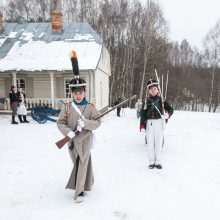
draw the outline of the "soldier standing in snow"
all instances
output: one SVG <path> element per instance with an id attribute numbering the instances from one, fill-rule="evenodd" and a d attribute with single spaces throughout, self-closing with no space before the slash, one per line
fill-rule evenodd
<path id="1" fill-rule="evenodd" d="M 155 167 L 158 169 L 162 169 L 161 160 L 161 155 L 164 133 L 164 131 L 166 122 L 170 117 L 173 113 L 173 109 L 166 100 L 165 102 L 164 100 L 164 109 L 162 109 L 162 101 L 158 88 L 159 83 L 155 80 L 149 80 L 147 83 L 147 90 L 148 96 L 147 96 L 142 108 L 141 112 L 140 129 L 142 133 L 146 132 L 148 149 L 149 164 L 149 168 L 152 169 Z"/>
<path id="2" fill-rule="evenodd" d="M 96 120 L 92 120 L 99 114 L 93 104 L 88 103 L 85 97 L 86 95 L 86 82 L 79 77 L 79 72 L 77 56 L 75 51 L 72 51 L 71 56 L 73 71 L 75 78 L 71 80 L 69 85 L 71 90 L 72 94 L 73 101 L 62 107 L 57 123 L 58 128 L 64 136 L 68 136 L 70 138 L 69 147 L 69 152 L 74 165 L 71 175 L 66 188 L 75 190 L 74 199 L 76 203 L 82 202 L 84 197 L 84 191 L 90 191 L 94 181 L 92 165 L 91 154 L 90 150 L 92 146 L 93 142 L 93 136 L 92 132 L 87 132 L 97 129 L 100 125 L 101 122 L 100 119 Z"/>
<path id="3" fill-rule="evenodd" d="M 18 105 L 17 112 L 20 123 L 29 123 L 29 121 L 27 121 L 27 110 L 25 104 L 25 98 L 21 87 L 18 87 L 18 93 L 17 91 L 18 97 Z M 23 115 L 23 120 L 22 118 Z"/>
<path id="4" fill-rule="evenodd" d="M 118 100 L 116 100 L 114 104 L 115 106 L 119 104 L 121 102 L 121 98 L 119 96 Z M 120 114 L 121 110 L 121 106 L 117 108 L 117 116 L 120 117 L 121 117 Z"/>
<path id="5" fill-rule="evenodd" d="M 141 109 L 142 107 L 142 103 L 141 99 L 138 99 L 137 103 L 136 101 L 135 107 L 137 114 L 137 118 L 141 117 L 140 116 Z"/>
<path id="6" fill-rule="evenodd" d="M 17 113 L 18 99 L 18 95 L 16 91 L 16 86 L 11 86 L 11 90 L 9 94 L 10 101 L 10 105 L 12 112 L 12 124 L 17 124 L 19 123 L 15 121 L 15 117 Z"/>

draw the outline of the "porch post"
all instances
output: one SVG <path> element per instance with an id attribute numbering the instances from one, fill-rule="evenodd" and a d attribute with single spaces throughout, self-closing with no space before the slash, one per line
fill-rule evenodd
<path id="1" fill-rule="evenodd" d="M 52 107 L 54 108 L 55 101 L 54 103 L 55 100 L 53 99 L 55 98 L 54 93 L 54 73 L 52 72 L 50 72 L 50 76 L 51 86 L 51 95 Z"/>
<path id="2" fill-rule="evenodd" d="M 17 86 L 17 73 L 16 72 L 12 72 L 12 85 Z"/>
<path id="3" fill-rule="evenodd" d="M 90 89 L 89 87 L 90 95 L 90 101 L 94 103 L 95 104 L 96 104 L 95 93 L 95 85 L 96 87 L 94 77 L 95 76 L 95 72 L 89 71 L 89 83 L 90 87 L 89 85 Z"/>

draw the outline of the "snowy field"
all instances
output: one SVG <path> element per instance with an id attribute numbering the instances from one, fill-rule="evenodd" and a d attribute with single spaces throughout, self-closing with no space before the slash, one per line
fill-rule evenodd
<path id="1" fill-rule="evenodd" d="M 86 194 L 84 202 L 76 205 L 73 199 L 73 191 L 64 189 L 72 169 L 72 164 L 66 146 L 62 150 L 57 149 L 54 143 L 62 137 L 57 128 L 55 123 L 50 122 L 43 125 L 38 124 L 31 120 L 30 124 L 11 125 L 9 116 L 0 115 L 0 220 L 46 220 L 50 219 L 57 220 L 115 220 L 119 219 L 128 220 L 219 220 L 220 216 L 220 131 L 220 114 L 185 112 L 176 111 L 166 127 L 165 144 L 163 151 L 163 170 L 148 170 L 147 147 L 142 136 L 139 131 L 139 122 L 135 116 L 135 111 L 126 109 L 124 117 L 119 118 L 112 114 L 104 118 L 102 125 L 96 132 L 96 147 L 92 151 L 95 180 L 93 191 Z"/>

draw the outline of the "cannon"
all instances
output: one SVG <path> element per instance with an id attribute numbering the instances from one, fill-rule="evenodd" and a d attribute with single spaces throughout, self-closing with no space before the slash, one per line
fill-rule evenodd
<path id="1" fill-rule="evenodd" d="M 36 106 L 34 106 L 31 111 L 31 115 L 34 120 L 41 124 L 43 124 L 47 122 L 48 121 L 56 122 L 56 120 L 52 118 L 49 117 L 52 116 L 59 116 L 57 115 L 61 112 L 60 111 L 59 109 L 55 109 L 50 106 L 38 105 Z"/>

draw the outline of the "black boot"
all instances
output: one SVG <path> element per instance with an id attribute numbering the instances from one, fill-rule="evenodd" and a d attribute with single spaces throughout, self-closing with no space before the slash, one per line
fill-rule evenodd
<path id="1" fill-rule="evenodd" d="M 20 123 L 24 123 L 24 120 L 23 122 L 22 117 L 23 116 L 19 115 L 18 116 Z"/>
<path id="2" fill-rule="evenodd" d="M 15 116 L 12 116 L 12 124 L 17 124 L 19 123 L 15 121 Z"/>
<path id="3" fill-rule="evenodd" d="M 161 164 L 157 164 L 154 166 L 158 169 L 162 169 L 162 165 Z"/>
<path id="4" fill-rule="evenodd" d="M 84 192 L 83 191 L 77 196 L 84 196 Z"/>
<path id="5" fill-rule="evenodd" d="M 25 123 L 29 123 L 29 121 L 27 121 L 26 116 L 27 115 L 23 115 L 23 118 Z"/>
<path id="6" fill-rule="evenodd" d="M 149 167 L 149 169 L 154 169 L 155 165 L 156 164 L 150 164 Z"/>

